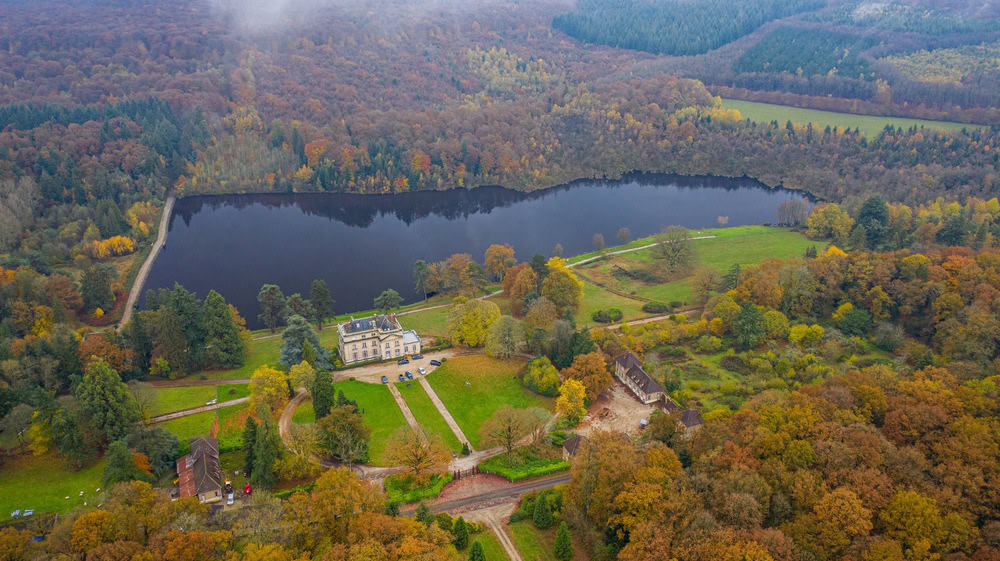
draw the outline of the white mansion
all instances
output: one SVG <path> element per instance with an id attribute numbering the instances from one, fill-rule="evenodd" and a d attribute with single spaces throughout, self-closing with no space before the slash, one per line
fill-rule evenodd
<path id="1" fill-rule="evenodd" d="M 421 349 L 421 340 L 414 330 L 403 330 L 395 315 L 374 315 L 369 317 L 357 319 L 352 318 L 347 322 L 338 325 L 340 359 L 345 365 L 369 360 L 388 359 L 419 353 Z"/>

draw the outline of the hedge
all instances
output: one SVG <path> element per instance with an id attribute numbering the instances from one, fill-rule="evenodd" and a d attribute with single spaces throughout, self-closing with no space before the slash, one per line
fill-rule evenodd
<path id="1" fill-rule="evenodd" d="M 410 478 L 396 474 L 385 479 L 385 488 L 389 502 L 398 504 L 415 502 L 439 496 L 444 486 L 451 482 L 453 477 L 451 473 L 444 475 L 434 475 L 428 485 L 410 489 Z"/>
<path id="2" fill-rule="evenodd" d="M 569 462 L 561 459 L 541 459 L 528 462 L 518 466 L 511 467 L 506 465 L 506 459 L 504 455 L 499 455 L 480 463 L 478 467 L 480 472 L 495 474 L 514 482 L 567 470 L 570 466 Z"/>

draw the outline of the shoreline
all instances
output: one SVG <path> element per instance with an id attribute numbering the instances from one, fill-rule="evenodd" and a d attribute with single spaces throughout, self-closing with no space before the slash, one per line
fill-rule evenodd
<path id="1" fill-rule="evenodd" d="M 165 201 L 156 238 L 150 252 L 145 259 L 130 288 L 129 292 L 121 318 L 115 328 L 120 330 L 129 322 L 134 311 L 140 293 L 145 284 L 149 273 L 160 251 L 165 244 L 176 197 L 170 194 Z"/>

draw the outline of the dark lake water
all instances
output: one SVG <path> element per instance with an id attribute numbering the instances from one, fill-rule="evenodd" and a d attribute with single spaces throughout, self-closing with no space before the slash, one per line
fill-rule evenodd
<path id="1" fill-rule="evenodd" d="M 805 199 L 804 193 L 767 188 L 753 180 L 632 174 L 619 181 L 583 181 L 527 194 L 498 187 L 483 187 L 470 190 L 425 191 L 393 195 L 314 194 L 267 194 L 190 197 L 177 201 L 170 225 L 168 240 L 147 278 L 146 288 L 170 287 L 177 281 L 202 297 L 214 288 L 239 309 L 251 328 L 259 327 L 256 295 L 262 283 L 277 283 L 287 295 L 300 291 L 307 298 L 312 278 L 326 279 L 339 313 L 372 308 L 372 299 L 385 288 L 395 288 L 410 302 L 420 299 L 414 288 L 412 269 L 415 260 L 439 261 L 454 253 L 469 253 L 479 262 L 490 243 L 506 243 L 514 246 L 518 260 L 527 260 L 535 253 L 550 255 L 556 243 L 562 244 L 566 257 L 592 250 L 592 236 L 600 231 L 609 245 L 617 244 L 617 231 L 625 225 L 635 238 L 650 235 L 674 223 L 695 229 L 716 226 L 718 216 L 728 216 L 730 226 L 775 222 L 778 203 L 791 199 Z"/>

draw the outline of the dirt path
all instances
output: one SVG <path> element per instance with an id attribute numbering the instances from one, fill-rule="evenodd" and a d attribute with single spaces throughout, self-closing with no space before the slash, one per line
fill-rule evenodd
<path id="1" fill-rule="evenodd" d="M 278 424 L 279 436 L 284 440 L 288 439 L 289 429 L 296 409 L 309 395 L 307 391 L 303 388 L 298 388 L 294 397 L 287 403 L 278 419 Z"/>
<path id="2" fill-rule="evenodd" d="M 469 439 L 464 434 L 462 430 L 454 419 L 450 412 L 444 405 L 436 393 L 427 381 L 425 376 L 419 376 L 419 382 L 431 400 L 454 434 L 460 442 L 468 445 L 470 452 L 475 452 Z"/>
<path id="3" fill-rule="evenodd" d="M 471 521 L 480 523 L 489 528 L 493 531 L 508 557 L 512 561 L 523 561 L 523 558 L 506 531 L 506 527 L 502 520 L 507 520 L 514 510 L 513 502 L 469 512 L 463 515 Z"/>
<path id="4" fill-rule="evenodd" d="M 122 328 L 131 318 L 140 293 L 145 284 L 146 279 L 159 252 L 165 244 L 170 219 L 175 201 L 175 197 L 171 194 L 166 201 L 161 216 L 157 237 L 148 256 L 143 263 L 132 285 L 124 308 L 122 317 L 118 325 L 118 329 Z"/>
<path id="5" fill-rule="evenodd" d="M 657 245 L 655 242 L 646 245 L 609 252 L 582 260 L 577 262 L 568 264 L 567 267 L 573 267 L 589 263 L 600 259 L 606 256 L 617 255 L 648 249 Z M 688 240 L 696 240 L 716 238 L 718 236 L 712 235 L 708 235 L 704 236 L 689 237 Z"/>
<path id="6" fill-rule="evenodd" d="M 151 417 L 149 421 L 150 424 L 158 423 L 178 418 L 223 408 L 231 405 L 235 405 L 247 402 L 250 398 L 244 397 L 232 400 L 225 401 L 210 405 L 206 405 Z"/>
<path id="7" fill-rule="evenodd" d="M 390 392 L 395 400 L 408 424 L 409 424 L 412 429 L 423 441 L 424 433 L 412 412 L 396 387 L 394 383 L 389 383 L 388 386 Z"/>

